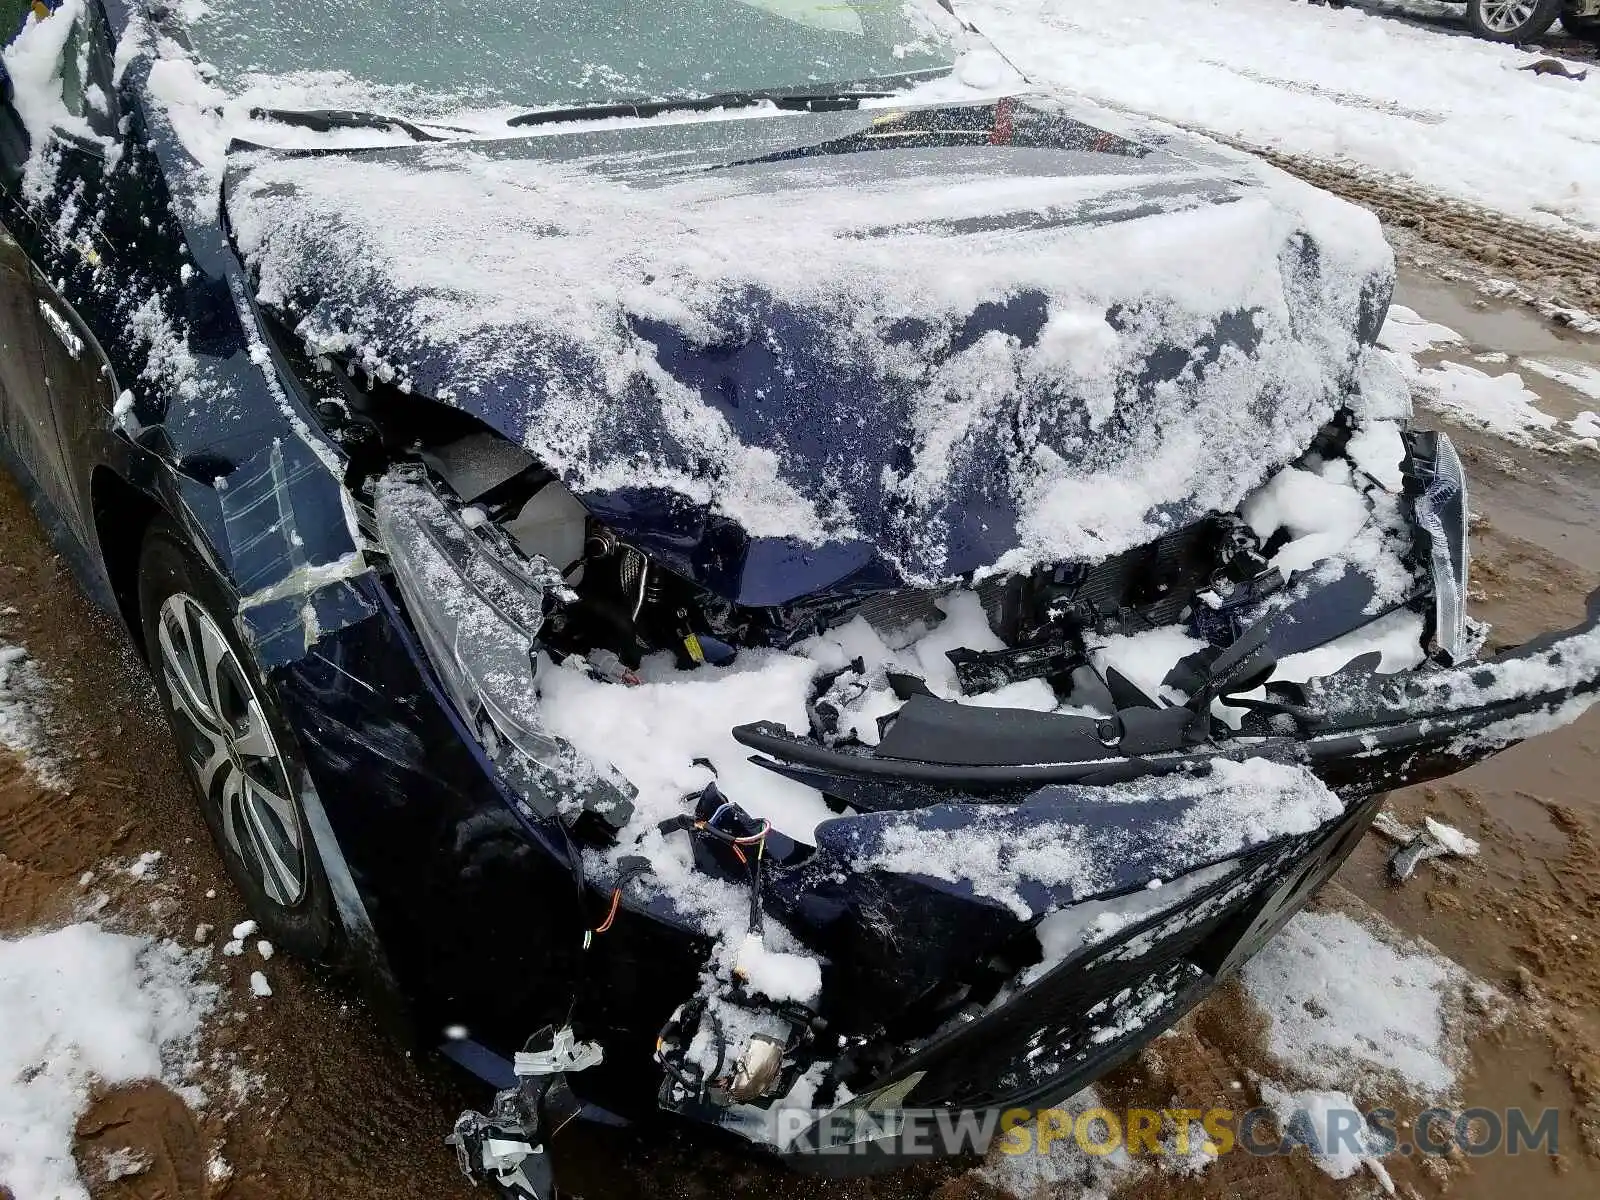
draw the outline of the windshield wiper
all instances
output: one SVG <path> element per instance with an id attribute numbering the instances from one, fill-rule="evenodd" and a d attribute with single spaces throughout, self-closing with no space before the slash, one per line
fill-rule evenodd
<path id="1" fill-rule="evenodd" d="M 381 114 L 349 110 L 290 110 L 258 107 L 250 109 L 250 117 L 255 120 L 263 120 L 308 129 L 322 134 L 338 130 L 399 130 L 418 142 L 436 142 L 449 140 L 439 135 L 432 133 L 405 119 Z M 445 126 L 440 126 L 456 132 L 472 132 Z"/>
<path id="2" fill-rule="evenodd" d="M 749 107 L 769 103 L 786 110 L 813 112 L 833 112 L 857 108 L 862 100 L 882 98 L 896 93 L 879 88 L 868 88 L 860 90 L 793 93 L 756 91 L 719 93 L 707 96 L 604 104 L 532 111 L 512 118 L 506 123 L 511 126 L 528 126 L 584 120 L 597 120 L 622 117 L 647 118 L 669 112 L 710 110 Z"/>

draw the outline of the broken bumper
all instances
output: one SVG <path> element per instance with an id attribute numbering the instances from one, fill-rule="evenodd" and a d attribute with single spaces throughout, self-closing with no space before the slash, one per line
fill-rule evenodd
<path id="1" fill-rule="evenodd" d="M 928 1152 L 927 1123 L 939 1114 L 1038 1109 L 1073 1094 L 1170 1026 L 1259 948 L 1332 875 L 1364 834 L 1388 789 L 1448 774 L 1517 742 L 1569 722 L 1600 699 L 1600 594 L 1596 591 L 1583 624 L 1475 664 L 1389 676 L 1374 676 L 1358 664 L 1308 687 L 1298 735 L 1195 745 L 1160 724 L 1162 710 L 1125 710 L 1091 749 L 1079 725 L 1060 730 L 1072 753 L 1023 757 L 1061 718 L 925 702 L 902 713 L 918 720 L 917 744 L 940 749 L 917 759 L 829 748 L 766 726 L 743 726 L 736 735 L 771 768 L 850 802 L 858 812 L 819 826 L 817 871 L 787 897 L 789 915 L 804 917 L 822 902 L 839 914 L 821 936 L 833 961 L 875 964 L 843 988 L 885 1004 L 960 974 L 956 949 L 945 962 L 937 946 L 993 949 L 1025 939 L 1046 946 L 1045 957 L 976 1009 L 969 1004 L 931 1035 L 908 1043 L 854 1100 L 800 1127 L 772 1128 L 761 1138 L 802 1169 L 851 1175 Z M 948 872 L 905 865 L 938 862 L 937 843 L 965 846 L 964 859 L 979 861 L 995 837 L 1008 890 L 996 893 L 959 862 Z M 1029 876 L 1025 856 L 1036 845 L 1084 866 L 1073 881 Z M 933 928 L 941 935 L 900 960 L 913 976 L 896 974 L 899 933 Z M 829 875 L 851 881 L 834 893 L 816 881 Z"/>
<path id="2" fill-rule="evenodd" d="M 733 736 L 759 754 L 759 763 L 868 812 L 916 807 L 938 793 L 1014 793 L 1048 784 L 1106 784 L 1200 768 L 1214 758 L 1287 757 L 1305 764 L 1333 788 L 1348 793 L 1389 790 L 1451 774 L 1529 737 L 1569 723 L 1600 698 L 1600 596 L 1600 589 L 1590 596 L 1586 623 L 1564 633 L 1545 636 L 1489 660 L 1443 669 L 1377 676 L 1358 663 L 1313 684 L 1293 715 L 1294 735 L 1196 740 L 1194 714 L 1185 708 L 1128 708 L 1105 720 L 1055 714 L 979 708 L 919 696 L 906 703 L 889 734 L 877 748 L 832 748 L 769 723 L 741 726 Z"/>
<path id="3" fill-rule="evenodd" d="M 867 1093 L 840 1108 L 774 1138 L 779 1152 L 796 1169 L 845 1176 L 890 1168 L 929 1151 L 929 1132 L 941 1129 L 940 1113 L 1039 1110 L 1065 1099 L 1126 1059 L 1206 997 L 1233 969 L 1255 954 L 1338 868 L 1360 840 L 1383 801 L 1375 795 L 1351 806 L 1341 817 L 1312 833 L 1279 840 L 1228 864 L 1225 872 L 1201 872 L 1202 886 L 1189 888 L 1179 906 L 1127 924 L 1111 937 L 1087 943 L 995 1007 L 906 1057 Z M 983 1151 L 982 1144 L 953 1148 Z"/>

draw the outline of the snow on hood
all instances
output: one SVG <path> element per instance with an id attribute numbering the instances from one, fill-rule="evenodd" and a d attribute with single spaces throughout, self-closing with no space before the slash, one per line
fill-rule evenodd
<path id="1" fill-rule="evenodd" d="M 1230 511 L 1272 468 L 1297 456 L 1347 395 L 1388 300 L 1393 260 L 1373 216 L 1241 156 L 1096 112 L 1091 126 L 1056 104 L 1032 100 L 956 107 L 802 115 L 757 122 L 679 123 L 537 137 L 522 141 L 324 155 L 236 153 L 225 193 L 231 228 L 265 305 L 290 315 L 315 351 L 349 354 L 399 385 L 470 410 L 553 467 L 602 519 L 632 520 L 653 505 L 665 544 L 698 527 L 726 560 L 728 528 L 837 577 L 853 572 L 924 585 L 975 571 L 1104 558 L 1212 511 Z M 754 586 L 733 577 L 725 593 L 755 603 Z"/>

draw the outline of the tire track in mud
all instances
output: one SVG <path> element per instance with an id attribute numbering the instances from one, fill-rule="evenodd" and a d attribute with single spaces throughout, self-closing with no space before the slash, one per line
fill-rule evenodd
<path id="1" fill-rule="evenodd" d="M 1497 277 L 1520 286 L 1519 296 L 1552 319 L 1581 328 L 1600 330 L 1600 241 L 1508 217 L 1480 206 L 1448 198 L 1411 184 L 1344 165 L 1273 150 L 1232 139 L 1219 138 L 1304 180 L 1373 211 L 1385 224 L 1407 230 L 1420 238 L 1477 263 Z"/>
<path id="2" fill-rule="evenodd" d="M 21 763 L 12 758 L 0 766 L 0 847 L 9 858 L 44 872 L 70 873 L 83 857 L 86 830 L 97 833 L 92 848 L 104 857 L 117 839 L 114 833 L 94 828 L 99 823 L 82 798 L 70 791 L 60 792 L 39 783 Z"/>

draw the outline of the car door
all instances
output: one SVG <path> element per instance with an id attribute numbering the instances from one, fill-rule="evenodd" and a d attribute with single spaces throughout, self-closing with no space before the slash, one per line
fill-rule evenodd
<path id="1" fill-rule="evenodd" d="M 4 224 L 0 222 L 0 425 L 6 442 L 36 485 L 53 496 L 59 489 L 59 444 L 48 387 L 31 269 L 25 253 Z"/>
<path id="2" fill-rule="evenodd" d="M 0 124 L 11 123 L 12 136 L 0 136 L 0 201 L 15 226 L 13 265 L 26 285 L 26 299 L 12 303 L 17 319 L 29 317 L 37 369 L 28 389 L 33 438 L 27 466 L 54 509 L 84 544 L 91 544 L 91 517 L 84 473 L 74 468 L 75 428 L 86 419 L 103 425 L 114 403 L 115 390 L 109 365 L 92 333 L 51 279 L 73 280 L 100 257 L 92 224 L 79 220 L 69 232 L 60 218 L 65 204 L 89 211 L 105 177 L 106 153 L 101 142 L 58 131 L 50 133 L 57 155 L 53 187 L 42 192 L 24 187 L 24 167 L 34 142 L 9 103 Z M 59 71 L 63 113 L 107 133 L 115 130 L 110 81 L 111 53 L 96 11 L 88 9 L 65 40 Z M 38 20 L 69 20 L 66 14 L 51 14 Z M 18 342 L 28 341 L 28 332 L 18 331 Z"/>

